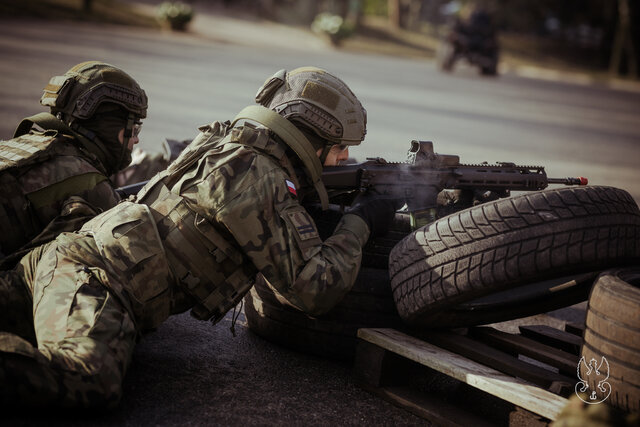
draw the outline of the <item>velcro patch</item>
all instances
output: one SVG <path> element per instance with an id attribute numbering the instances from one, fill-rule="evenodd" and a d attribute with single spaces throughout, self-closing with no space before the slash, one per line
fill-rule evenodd
<path id="1" fill-rule="evenodd" d="M 318 238 L 319 236 L 318 232 L 313 222 L 308 214 L 304 211 L 300 210 L 296 210 L 287 214 L 290 221 L 294 227 L 301 241 L 305 241 L 311 239 Z"/>
<path id="2" fill-rule="evenodd" d="M 289 180 L 284 179 L 288 190 L 290 194 L 297 197 L 297 190 L 294 183 Z"/>
<path id="3" fill-rule="evenodd" d="M 340 95 L 336 92 L 328 88 L 327 86 L 319 84 L 317 82 L 309 80 L 306 83 L 301 94 L 302 98 L 306 98 L 319 103 L 323 105 L 331 110 L 335 110 L 340 100 Z"/>

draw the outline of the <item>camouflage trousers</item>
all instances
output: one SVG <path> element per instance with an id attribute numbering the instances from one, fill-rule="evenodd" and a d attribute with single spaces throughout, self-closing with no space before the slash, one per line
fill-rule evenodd
<path id="1" fill-rule="evenodd" d="M 33 251 L 23 258 L 14 270 L 0 273 L 0 401 L 4 405 L 25 404 L 31 406 L 43 405 L 85 407 L 113 407 L 120 401 L 123 379 L 131 359 L 137 335 L 133 314 L 126 300 L 115 292 L 112 285 L 106 286 L 107 269 L 91 237 L 63 233 L 58 239 Z"/>

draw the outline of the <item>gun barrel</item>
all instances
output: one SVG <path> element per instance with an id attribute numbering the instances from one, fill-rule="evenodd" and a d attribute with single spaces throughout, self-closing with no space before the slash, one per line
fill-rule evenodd
<path id="1" fill-rule="evenodd" d="M 588 184 L 588 179 L 584 177 L 568 177 L 566 178 L 548 178 L 548 183 L 553 184 L 576 185 L 583 186 Z"/>

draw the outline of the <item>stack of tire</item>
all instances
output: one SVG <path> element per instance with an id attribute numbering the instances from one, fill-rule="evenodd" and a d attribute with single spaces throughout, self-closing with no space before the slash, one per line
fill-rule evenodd
<path id="1" fill-rule="evenodd" d="M 599 367 L 607 358 L 609 392 L 608 403 L 627 412 L 640 412 L 640 211 L 631 196 L 623 190 L 607 187 L 585 187 L 542 191 L 491 202 L 450 215 L 412 233 L 395 247 L 390 256 L 390 272 L 394 297 L 400 315 L 407 324 L 421 328 L 467 326 L 502 321 L 548 311 L 588 299 L 585 334 L 581 352 L 587 363 L 580 365 L 581 378 L 588 378 L 589 391 L 603 394 L 603 375 L 587 375 L 587 367 L 593 358 Z M 632 267 L 610 269 L 627 265 Z"/>
<path id="2" fill-rule="evenodd" d="M 587 382 L 587 392 L 596 393 L 598 399 L 605 399 L 609 404 L 626 412 L 640 413 L 640 266 L 610 270 L 601 274 L 596 281 L 591 292 L 587 309 L 586 326 L 581 354 L 585 361 L 580 367 L 581 378 Z M 597 366 L 601 372 L 599 376 L 588 372 L 589 364 Z"/>

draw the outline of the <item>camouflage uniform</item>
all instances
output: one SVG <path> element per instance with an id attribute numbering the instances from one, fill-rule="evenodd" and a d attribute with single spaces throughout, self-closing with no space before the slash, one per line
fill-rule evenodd
<path id="1" fill-rule="evenodd" d="M 35 130 L 7 141 L 0 141 L 0 205 L 2 221 L 2 232 L 0 236 L 0 259 L 19 250 L 25 245 L 31 247 L 51 240 L 60 232 L 77 230 L 87 218 L 116 205 L 119 199 L 107 177 L 106 170 L 96 155 L 82 145 L 83 137 L 69 129 L 66 133 L 50 130 L 39 132 Z M 61 128 L 64 124 L 51 115 L 50 120 L 60 122 Z"/>
<path id="2" fill-rule="evenodd" d="M 257 274 L 262 274 L 293 305 L 315 315 L 331 309 L 353 285 L 358 272 L 363 247 L 369 236 L 368 224 L 358 215 L 345 214 L 331 236 L 322 242 L 312 219 L 299 202 L 301 184 L 308 176 L 296 172 L 290 149 L 293 145 L 269 129 L 248 124 L 230 129 L 219 121 L 201 129 L 201 133 L 169 168 L 152 179 L 134 201 L 126 201 L 86 223 L 78 233 L 63 233 L 54 241 L 24 258 L 15 270 L 0 274 L 0 293 L 7 289 L 27 300 L 6 308 L 0 334 L 0 382 L 6 384 L 0 395 L 5 404 L 20 401 L 80 406 L 113 406 L 121 396 L 121 385 L 134 348 L 136 335 L 163 322 L 169 315 L 189 310 L 195 318 L 217 322 L 248 293 Z M 15 311 L 32 309 L 35 339 L 10 319 L 29 317 Z M 276 114 L 281 122 L 274 125 L 294 126 Z"/>
<path id="3" fill-rule="evenodd" d="M 40 406 L 71 407 L 112 406 L 119 400 L 122 380 L 136 339 L 135 324 L 123 302 L 94 275 L 107 270 L 103 260 L 96 255 L 97 250 L 92 239 L 62 233 L 56 240 L 29 253 L 13 271 L 0 273 L 0 304 L 5 305 L 5 296 L 11 296 L 14 304 L 2 307 L 4 313 L 0 317 L 0 367 L 0 403 L 9 406 L 24 404 Z M 91 269 L 82 267 L 92 265 Z"/>
<path id="4" fill-rule="evenodd" d="M 51 108 L 51 113 L 41 113 L 24 119 L 18 126 L 13 139 L 0 142 L 0 257 L 4 268 L 11 266 L 29 249 L 51 240 L 61 232 L 77 230 L 89 218 L 114 206 L 120 200 L 107 176 L 128 165 L 130 152 L 127 146 L 134 129 L 134 122 L 146 115 L 147 101 L 145 93 L 129 75 L 108 64 L 91 61 L 74 66 L 62 76 L 53 77 L 45 88 L 41 103 Z M 125 129 L 124 144 L 118 140 L 118 131 Z"/>
<path id="5" fill-rule="evenodd" d="M 218 320 L 243 297 L 252 284 L 251 278 L 259 271 L 293 304 L 315 315 L 328 310 L 349 290 L 358 272 L 362 248 L 368 237 L 367 225 L 356 215 L 345 215 L 332 236 L 322 243 L 313 222 L 292 192 L 287 181 L 298 182 L 281 143 L 276 142 L 265 128 L 238 127 L 232 131 L 224 144 L 210 144 L 198 161 L 182 172 L 180 160 L 146 187 L 140 198 L 146 204 L 125 202 L 91 220 L 76 234 L 63 233 L 54 242 L 24 258 L 17 269 L 0 275 L 3 287 L 15 286 L 15 294 L 32 294 L 37 348 L 16 336 L 15 326 L 2 324 L 0 329 L 14 334 L 0 335 L 0 349 L 6 394 L 4 398 L 31 398 L 32 392 L 17 385 L 31 384 L 43 394 L 42 401 L 55 401 L 60 404 L 88 406 L 117 403 L 120 393 L 121 382 L 132 353 L 137 332 L 157 326 L 170 315 L 197 306 L 201 292 L 222 292 L 223 308 L 211 314 Z M 211 228 L 205 236 L 225 236 L 228 242 L 202 242 L 207 248 L 205 259 L 191 239 L 198 241 L 203 237 L 170 232 L 174 215 L 167 215 L 168 201 L 183 200 L 184 211 L 172 210 L 179 215 L 190 216 Z M 246 282 L 238 284 L 241 293 L 228 283 L 233 273 Z M 217 122 L 198 139 L 205 140 L 221 127 Z M 200 318 L 207 318 L 206 306 L 193 314 Z M 174 198 L 160 193 L 169 190 L 164 181 L 175 181 L 169 192 Z M 220 276 L 215 284 L 200 275 Z M 27 315 L 17 313 L 4 317 L 5 321 Z M 207 263 L 211 265 L 211 272 L 198 271 Z M 14 307 L 24 310 L 32 308 L 23 303 Z M 198 147 L 191 147 L 185 158 Z M 16 308 L 5 307 L 11 314 Z M 177 180 L 171 175 L 180 172 Z"/>

